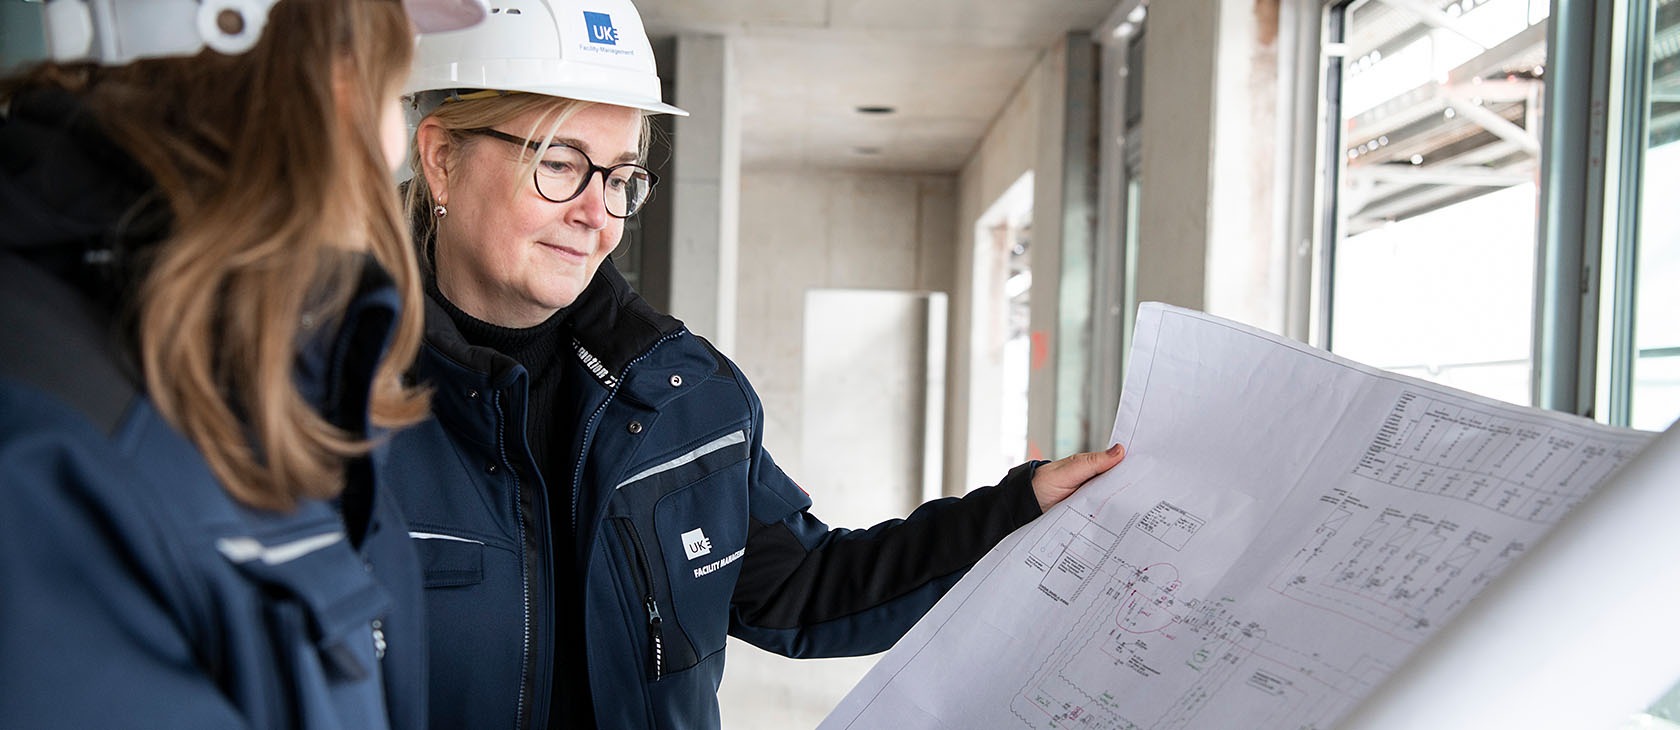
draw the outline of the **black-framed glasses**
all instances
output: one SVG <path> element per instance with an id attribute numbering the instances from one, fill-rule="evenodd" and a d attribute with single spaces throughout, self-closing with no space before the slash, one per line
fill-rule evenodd
<path id="1" fill-rule="evenodd" d="M 596 173 L 600 173 L 603 181 L 605 206 L 609 215 L 623 219 L 635 215 L 648 200 L 659 179 L 655 173 L 640 164 L 623 163 L 607 167 L 596 165 L 582 150 L 560 143 L 553 143 L 547 146 L 490 128 L 462 129 L 463 133 L 488 137 L 524 147 L 541 156 L 533 174 L 533 182 L 540 197 L 555 203 L 564 203 L 573 200 L 583 193 Z"/>

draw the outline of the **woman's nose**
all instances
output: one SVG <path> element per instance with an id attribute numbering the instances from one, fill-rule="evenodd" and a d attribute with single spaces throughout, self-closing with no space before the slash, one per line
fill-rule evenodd
<path id="1" fill-rule="evenodd" d="M 611 219 L 606 209 L 605 196 L 605 172 L 600 170 L 592 170 L 580 194 L 570 202 L 567 217 L 593 230 L 604 228 Z M 595 177 L 598 172 L 601 176 L 601 182 L 597 185 Z"/>

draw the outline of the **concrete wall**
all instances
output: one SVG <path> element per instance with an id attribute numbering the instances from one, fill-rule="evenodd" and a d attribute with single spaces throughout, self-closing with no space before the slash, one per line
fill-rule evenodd
<path id="1" fill-rule="evenodd" d="M 1279 0 L 1246 0 L 1240 3 L 1227 1 L 1219 15 L 1217 99 L 1213 147 L 1211 230 L 1208 244 L 1207 311 L 1280 333 L 1285 331 L 1288 252 L 1282 230 L 1286 187 L 1280 185 L 1277 171 L 1295 162 L 1279 158 L 1280 141 L 1287 132 L 1279 126 Z"/>
<path id="2" fill-rule="evenodd" d="M 690 112 L 690 116 L 672 119 L 675 139 L 671 180 L 665 185 L 673 204 L 668 266 L 663 269 L 670 285 L 667 294 L 670 313 L 682 319 L 692 331 L 710 338 L 725 353 L 733 350 L 735 342 L 740 173 L 740 122 L 736 97 L 732 47 L 726 35 L 684 34 L 675 39 L 674 103 Z"/>
<path id="3" fill-rule="evenodd" d="M 1023 172 L 1034 172 L 1031 266 L 1033 271 L 1031 324 L 1036 346 L 1055 352 L 1051 338 L 1057 327 L 1056 308 L 1060 269 L 1059 242 L 1062 224 L 1061 205 L 1063 105 L 1065 78 L 1066 40 L 1049 47 L 994 121 L 959 176 L 959 199 L 953 271 L 959 272 L 951 302 L 952 373 L 948 413 L 946 477 L 947 494 L 958 494 L 996 479 L 1001 474 L 972 474 L 968 462 L 971 375 L 968 360 L 974 324 L 974 224 Z M 1028 428 L 1029 456 L 1049 456 L 1055 419 L 1056 388 L 1054 363 L 1036 358 L 1029 382 Z"/>
<path id="4" fill-rule="evenodd" d="M 1278 332 L 1285 331 L 1290 308 L 1288 280 L 1289 251 L 1283 234 L 1288 188 L 1279 181 L 1278 167 L 1292 162 L 1279 157 L 1280 141 L 1288 139 L 1294 128 L 1280 119 L 1278 0 L 1179 0 L 1149 6 L 1142 124 L 1142 184 L 1136 278 L 1139 301 L 1159 301 L 1202 310 Z"/>
<path id="5" fill-rule="evenodd" d="M 896 176 L 814 171 L 790 172 L 748 170 L 742 174 L 737 333 L 739 340 L 732 354 L 764 401 L 767 418 L 766 441 L 779 463 L 795 478 L 799 477 L 802 412 L 800 405 L 805 292 L 812 289 L 839 288 L 914 290 L 950 292 L 956 278 L 952 268 L 955 213 L 955 181 L 947 176 Z"/>
<path id="6" fill-rule="evenodd" d="M 1222 0 L 1182 0 L 1154 4 L 1149 8 L 1144 76 L 1141 177 L 1142 181 L 1136 262 L 1137 302 L 1160 301 L 1195 309 L 1204 308 L 1207 241 L 1210 233 L 1213 119 L 1215 111 L 1215 62 L 1218 46 L 1218 6 Z"/>
<path id="7" fill-rule="evenodd" d="M 742 171 L 737 342 L 732 354 L 763 400 L 766 414 L 765 443 L 781 467 L 799 481 L 808 460 L 802 450 L 807 419 L 823 416 L 803 412 L 806 293 L 814 289 L 882 289 L 950 292 L 956 278 L 952 267 L 956 214 L 956 180 L 949 176 L 895 176 L 816 171 L 746 170 Z M 874 662 L 874 657 L 826 660 L 790 660 L 731 639 L 728 670 L 720 693 L 725 727 L 747 730 L 814 727 Z M 902 516 L 910 495 L 881 495 L 881 512 L 865 522 Z M 815 515 L 824 516 L 822 490 L 812 487 Z"/>

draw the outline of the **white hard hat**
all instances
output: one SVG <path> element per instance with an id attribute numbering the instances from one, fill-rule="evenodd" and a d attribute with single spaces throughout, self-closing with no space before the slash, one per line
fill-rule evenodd
<path id="1" fill-rule="evenodd" d="M 241 54 L 256 46 L 275 0 L 47 0 L 42 15 L 48 58 L 60 62 L 91 60 L 108 65 L 123 65 L 138 59 L 195 55 L 205 47 L 230 55 Z M 460 30 L 482 21 L 488 14 L 487 0 L 403 0 L 408 15 L 421 33 Z"/>
<path id="2" fill-rule="evenodd" d="M 416 106 L 433 104 L 455 92 L 465 90 L 492 90 L 532 93 L 686 116 L 688 112 L 663 102 L 653 52 L 637 10 L 629 0 L 497 0 L 486 22 L 464 31 L 424 36 L 417 46 L 413 73 L 403 93 L 415 96 Z"/>

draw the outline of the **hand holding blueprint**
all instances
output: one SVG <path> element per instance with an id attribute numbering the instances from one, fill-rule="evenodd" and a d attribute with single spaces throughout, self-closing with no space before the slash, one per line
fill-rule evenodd
<path id="1" fill-rule="evenodd" d="M 1146 303 L 1140 310 L 1128 373 L 1113 436 L 1128 448 L 1127 460 L 997 546 L 885 656 L 821 726 L 825 728 L 1056 728 L 1160 730 L 1170 728 L 1324 728 L 1332 725 L 1563 515 L 1644 445 L 1651 435 L 1487 399 L 1366 367 L 1290 341 L 1197 312 Z"/>

